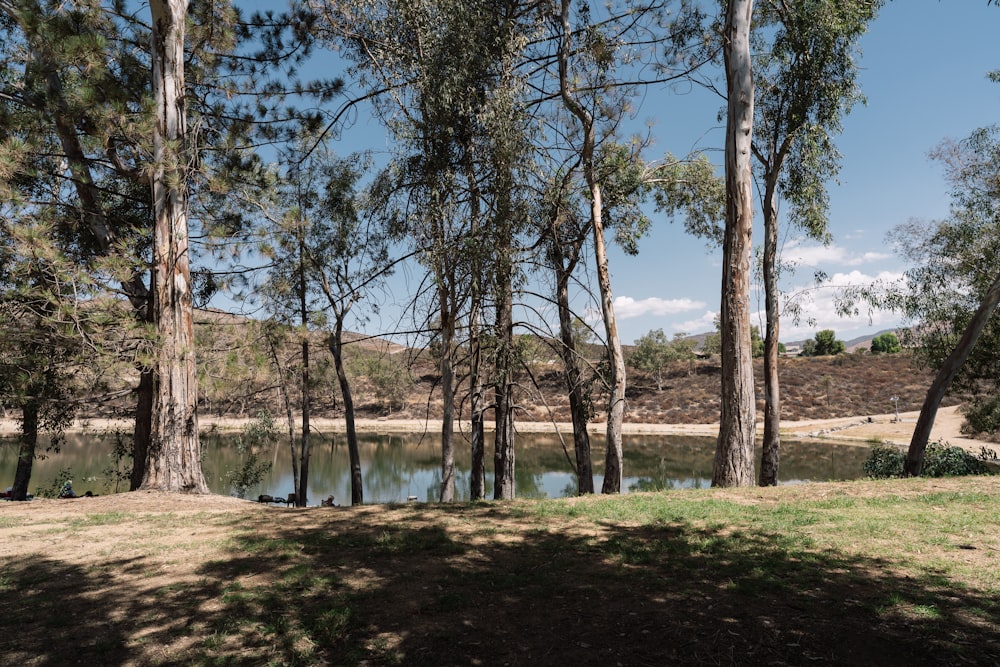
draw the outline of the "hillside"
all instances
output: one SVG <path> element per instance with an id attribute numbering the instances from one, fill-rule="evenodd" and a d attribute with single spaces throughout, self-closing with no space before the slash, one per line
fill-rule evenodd
<path id="1" fill-rule="evenodd" d="M 205 416 L 249 417 L 264 409 L 274 415 L 287 414 L 281 388 L 284 384 L 292 406 L 298 405 L 302 348 L 300 335 L 292 329 L 269 329 L 260 322 L 224 314 L 202 312 L 197 323 L 200 411 Z M 890 399 L 897 396 L 899 412 L 918 410 L 934 374 L 915 365 L 913 354 L 875 355 L 860 350 L 833 357 L 789 357 L 780 359 L 783 420 L 826 419 L 892 413 L 895 406 Z M 348 334 L 344 352 L 358 418 L 420 419 L 440 417 L 442 405 L 437 364 L 428 350 L 416 350 L 379 339 Z M 626 422 L 656 424 L 707 424 L 716 422 L 720 411 L 719 392 L 721 368 L 717 359 L 676 362 L 669 370 L 659 391 L 653 378 L 629 367 Z M 517 379 L 517 421 L 571 421 L 560 367 L 547 346 L 536 341 L 526 355 L 531 361 Z M 310 333 L 310 376 L 313 415 L 335 419 L 343 415 L 343 403 L 324 333 Z M 126 415 L 132 407 L 125 402 L 93 407 L 86 416 Z M 459 408 L 468 419 L 467 377 L 459 370 Z M 593 391 L 594 421 L 602 421 L 603 397 L 597 382 Z M 762 397 L 763 362 L 756 359 L 757 396 Z M 590 350 L 591 364 L 596 365 L 600 349 Z M 947 398 L 944 405 L 958 404 L 958 398 Z"/>

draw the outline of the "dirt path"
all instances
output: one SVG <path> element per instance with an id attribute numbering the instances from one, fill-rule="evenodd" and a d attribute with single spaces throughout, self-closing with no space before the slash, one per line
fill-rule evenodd
<path id="1" fill-rule="evenodd" d="M 782 434 L 797 439 L 817 438 L 865 445 L 876 439 L 902 446 L 908 446 L 919 412 L 900 412 L 898 422 L 893 414 L 871 415 L 818 420 L 788 421 L 782 423 Z M 984 447 L 996 450 L 1000 448 L 996 443 L 967 438 L 960 432 L 963 419 L 958 406 L 939 409 L 931 436 L 931 441 L 942 440 L 976 454 Z M 358 431 L 364 433 L 397 433 L 436 432 L 440 430 L 440 420 L 390 419 L 364 419 L 357 422 Z M 664 424 L 624 423 L 624 434 L 651 434 L 717 436 L 719 424 Z M 516 428 L 522 433 L 552 433 L 557 431 L 567 435 L 572 433 L 572 424 L 563 423 L 519 421 Z M 203 417 L 199 418 L 202 430 L 216 430 L 235 431 L 242 428 L 250 419 Z M 129 423 L 103 419 L 75 420 L 72 431 L 103 431 L 116 425 L 128 428 Z M 313 417 L 311 421 L 313 430 L 328 433 L 344 432 L 344 420 Z M 0 419 L 0 435 L 16 434 L 20 428 L 17 419 Z M 591 433 L 600 434 L 605 430 L 605 423 L 595 422 L 590 427 Z M 467 429 L 469 425 L 458 425 Z"/>

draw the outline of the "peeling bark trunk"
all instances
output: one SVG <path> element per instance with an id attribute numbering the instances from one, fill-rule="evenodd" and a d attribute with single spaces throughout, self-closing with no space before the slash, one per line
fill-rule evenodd
<path id="1" fill-rule="evenodd" d="M 471 427 L 470 440 L 470 501 L 484 500 L 486 492 L 485 481 L 485 388 L 482 376 L 482 321 L 483 295 L 482 283 L 483 279 L 482 262 L 477 254 L 473 259 L 469 322 Z M 470 185 L 470 231 L 473 238 L 480 237 L 480 193 L 473 164 L 471 159 L 472 151 L 467 145 L 464 162 L 466 177 Z"/>
<path id="2" fill-rule="evenodd" d="M 921 472 L 926 448 L 939 406 L 955 377 L 971 352 L 990 318 L 1000 303 L 1000 275 L 994 280 L 955 348 L 943 363 L 929 388 L 913 433 L 904 465 L 904 475 L 909 476 L 918 476 Z"/>
<path id="3" fill-rule="evenodd" d="M 594 170 L 595 135 L 594 118 L 574 97 L 570 89 L 568 60 L 571 49 L 570 0 L 561 0 L 561 24 L 562 32 L 559 50 L 560 93 L 565 107 L 579 120 L 583 134 L 583 146 L 581 150 L 582 165 L 590 196 L 591 216 L 597 274 L 611 368 L 609 404 L 607 410 L 606 455 L 602 494 L 620 493 L 622 477 L 622 424 L 624 419 L 626 382 L 624 357 L 617 328 L 604 233 L 602 191 Z"/>
<path id="4" fill-rule="evenodd" d="M 188 2 L 184 0 L 151 0 L 153 81 L 156 115 L 153 141 L 154 169 L 152 180 L 155 218 L 154 237 L 155 308 L 159 345 L 157 361 L 157 398 L 153 424 L 153 436 L 141 489 L 208 494 L 209 490 L 202 472 L 197 413 L 197 386 L 193 313 L 188 246 L 185 137 L 186 129 L 184 94 L 184 32 Z"/>
<path id="5" fill-rule="evenodd" d="M 607 416 L 606 457 L 602 493 L 607 494 L 620 494 L 623 474 L 622 426 L 624 417 L 626 384 L 624 356 L 617 328 L 601 215 L 602 208 L 600 188 L 591 174 L 592 208 L 592 219 L 594 230 L 595 250 L 597 261 L 598 282 L 600 288 L 607 343 L 611 359 L 611 391 Z"/>
<path id="6" fill-rule="evenodd" d="M 722 365 L 720 430 L 714 464 L 712 486 L 751 486 L 754 482 L 755 401 L 751 349 L 749 294 L 752 223 L 753 219 L 751 153 L 754 93 L 749 39 L 753 0 L 729 0 L 726 15 L 724 52 L 728 95 L 727 131 L 725 157 L 727 204 L 724 246 L 721 312 Z"/>
<path id="7" fill-rule="evenodd" d="M 763 446 L 759 486 L 777 485 L 780 459 L 780 391 L 778 369 L 779 356 L 778 351 L 780 320 L 778 297 L 777 255 L 778 235 L 778 218 L 775 175 L 766 185 L 764 208 L 764 226 L 765 234 L 763 264 L 763 275 L 765 287 L 766 330 L 764 344 L 764 381 L 765 401 Z"/>

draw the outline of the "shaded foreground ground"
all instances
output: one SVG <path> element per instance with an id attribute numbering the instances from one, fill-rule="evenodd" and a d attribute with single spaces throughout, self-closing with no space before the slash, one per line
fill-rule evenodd
<path id="1" fill-rule="evenodd" d="M 221 496 L 191 497 L 137 492 L 108 497 L 0 504 L 0 663 L 23 665 L 355 665 L 562 665 L 775 664 L 990 665 L 1000 663 L 1000 574 L 995 570 L 1000 540 L 1000 478 L 872 481 L 761 489 L 684 491 L 614 497 L 442 506 L 419 505 L 292 509 L 266 507 Z"/>

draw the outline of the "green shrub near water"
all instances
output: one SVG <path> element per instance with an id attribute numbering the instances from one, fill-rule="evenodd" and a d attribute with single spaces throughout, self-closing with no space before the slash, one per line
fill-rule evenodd
<path id="1" fill-rule="evenodd" d="M 982 457 L 976 457 L 959 447 L 949 445 L 941 441 L 928 444 L 925 453 L 921 477 L 936 477 L 990 474 L 990 471 Z M 902 477 L 906 453 L 898 448 L 890 445 L 879 444 L 873 447 L 869 456 L 863 465 L 864 472 L 870 477 L 878 479 Z"/>

